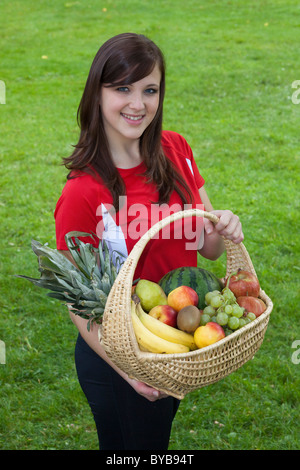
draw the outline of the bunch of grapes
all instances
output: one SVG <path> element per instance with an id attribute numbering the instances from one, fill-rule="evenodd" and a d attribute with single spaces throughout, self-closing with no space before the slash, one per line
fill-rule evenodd
<path id="1" fill-rule="evenodd" d="M 236 298 L 232 291 L 226 286 L 221 292 L 217 291 L 208 292 L 205 297 L 206 306 L 203 311 L 200 324 L 205 325 L 209 322 L 216 322 L 223 328 L 226 336 L 256 319 L 255 313 L 250 312 L 248 313 L 244 311 L 244 308 L 240 307 L 236 301 Z"/>

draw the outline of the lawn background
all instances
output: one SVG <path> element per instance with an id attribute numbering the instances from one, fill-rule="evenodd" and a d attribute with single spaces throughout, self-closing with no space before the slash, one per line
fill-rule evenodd
<path id="1" fill-rule="evenodd" d="M 29 246 L 32 238 L 55 247 L 54 207 L 65 182 L 66 171 L 61 165 L 61 158 L 70 154 L 78 136 L 76 112 L 91 63 L 100 45 L 108 38 L 121 32 L 132 31 L 148 35 L 163 49 L 167 64 L 167 91 L 164 116 L 164 128 L 181 132 L 191 145 L 199 168 L 206 181 L 206 189 L 215 208 L 228 208 L 237 213 L 242 220 L 246 245 L 263 288 L 274 302 L 274 308 L 264 342 L 254 359 L 219 383 L 192 393 L 184 399 L 174 423 L 170 444 L 172 450 L 299 449 L 299 344 L 300 337 L 299 320 L 299 128 L 300 108 L 292 83 L 300 78 L 299 66 L 300 10 L 299 1 L 152 0 L 60 1 L 2 0 L 0 6 L 1 29 L 0 40 L 0 78 L 6 85 L 5 104 L 0 104 L 1 198 L 0 202 L 1 254 L 0 339 L 6 343 L 6 365 L 0 365 L 0 449 L 20 450 L 71 449 L 97 449 L 97 439 L 92 416 L 77 381 L 73 358 L 73 350 L 76 332 L 68 317 L 66 308 L 24 280 L 13 278 L 14 274 L 37 275 L 36 259 Z M 222 276 L 226 265 L 226 255 L 214 263 L 199 260 L 200 265 Z"/>

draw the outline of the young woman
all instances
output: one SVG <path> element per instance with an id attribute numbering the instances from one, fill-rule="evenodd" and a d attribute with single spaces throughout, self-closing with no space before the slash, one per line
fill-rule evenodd
<path id="1" fill-rule="evenodd" d="M 206 219 L 199 224 L 191 223 L 188 230 L 172 226 L 167 236 L 152 239 L 146 247 L 139 261 L 136 272 L 136 278 L 145 278 L 157 282 L 167 272 L 180 266 L 197 266 L 197 252 L 209 259 L 217 259 L 224 251 L 223 237 L 239 244 L 243 239 L 242 227 L 238 217 L 228 210 L 214 210 L 204 189 L 204 180 L 199 172 L 191 150 L 184 138 L 175 132 L 162 131 L 163 103 L 165 91 L 165 64 L 161 51 L 152 41 L 141 35 L 126 33 L 115 36 L 102 45 L 94 58 L 78 110 L 78 118 L 81 130 L 79 140 L 73 153 L 64 162 L 70 173 L 55 211 L 57 248 L 70 258 L 64 239 L 65 234 L 73 230 L 97 234 L 99 238 L 104 238 L 112 250 L 116 249 L 126 257 L 138 239 L 153 223 L 160 216 L 188 207 L 200 207 L 213 212 L 220 218 L 216 226 Z M 131 379 L 113 364 L 99 343 L 97 330 L 95 326 L 88 332 L 86 320 L 70 313 L 72 320 L 79 330 L 75 353 L 76 366 L 80 383 L 92 410 L 98 433 L 100 450 L 167 449 L 173 420 L 179 405 L 179 401 L 141 382 Z M 191 241 L 191 233 L 195 235 L 197 243 L 188 248 L 187 243 Z"/>

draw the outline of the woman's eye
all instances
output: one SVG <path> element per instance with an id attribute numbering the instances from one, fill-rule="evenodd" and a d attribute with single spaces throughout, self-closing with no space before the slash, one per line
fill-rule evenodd
<path id="1" fill-rule="evenodd" d="M 129 90 L 129 88 L 127 87 L 118 87 L 117 90 L 119 92 L 128 92 Z"/>
<path id="2" fill-rule="evenodd" d="M 129 87 L 126 86 L 116 87 L 116 91 L 122 93 L 126 93 L 130 92 L 130 91 Z M 158 89 L 154 88 L 147 88 L 149 89 L 145 89 L 144 93 L 149 95 L 156 94 L 158 91 Z"/>
<path id="3" fill-rule="evenodd" d="M 145 92 L 147 94 L 154 94 L 158 92 L 158 90 L 153 88 L 148 88 L 150 89 L 146 89 Z"/>

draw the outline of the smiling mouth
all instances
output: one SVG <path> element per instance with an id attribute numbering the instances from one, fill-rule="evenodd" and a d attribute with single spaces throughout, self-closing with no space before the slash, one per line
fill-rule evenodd
<path id="1" fill-rule="evenodd" d="M 125 114 L 126 113 L 121 113 L 122 116 L 127 119 L 131 121 L 138 121 L 142 120 L 145 116 L 145 115 L 134 116 Z"/>

